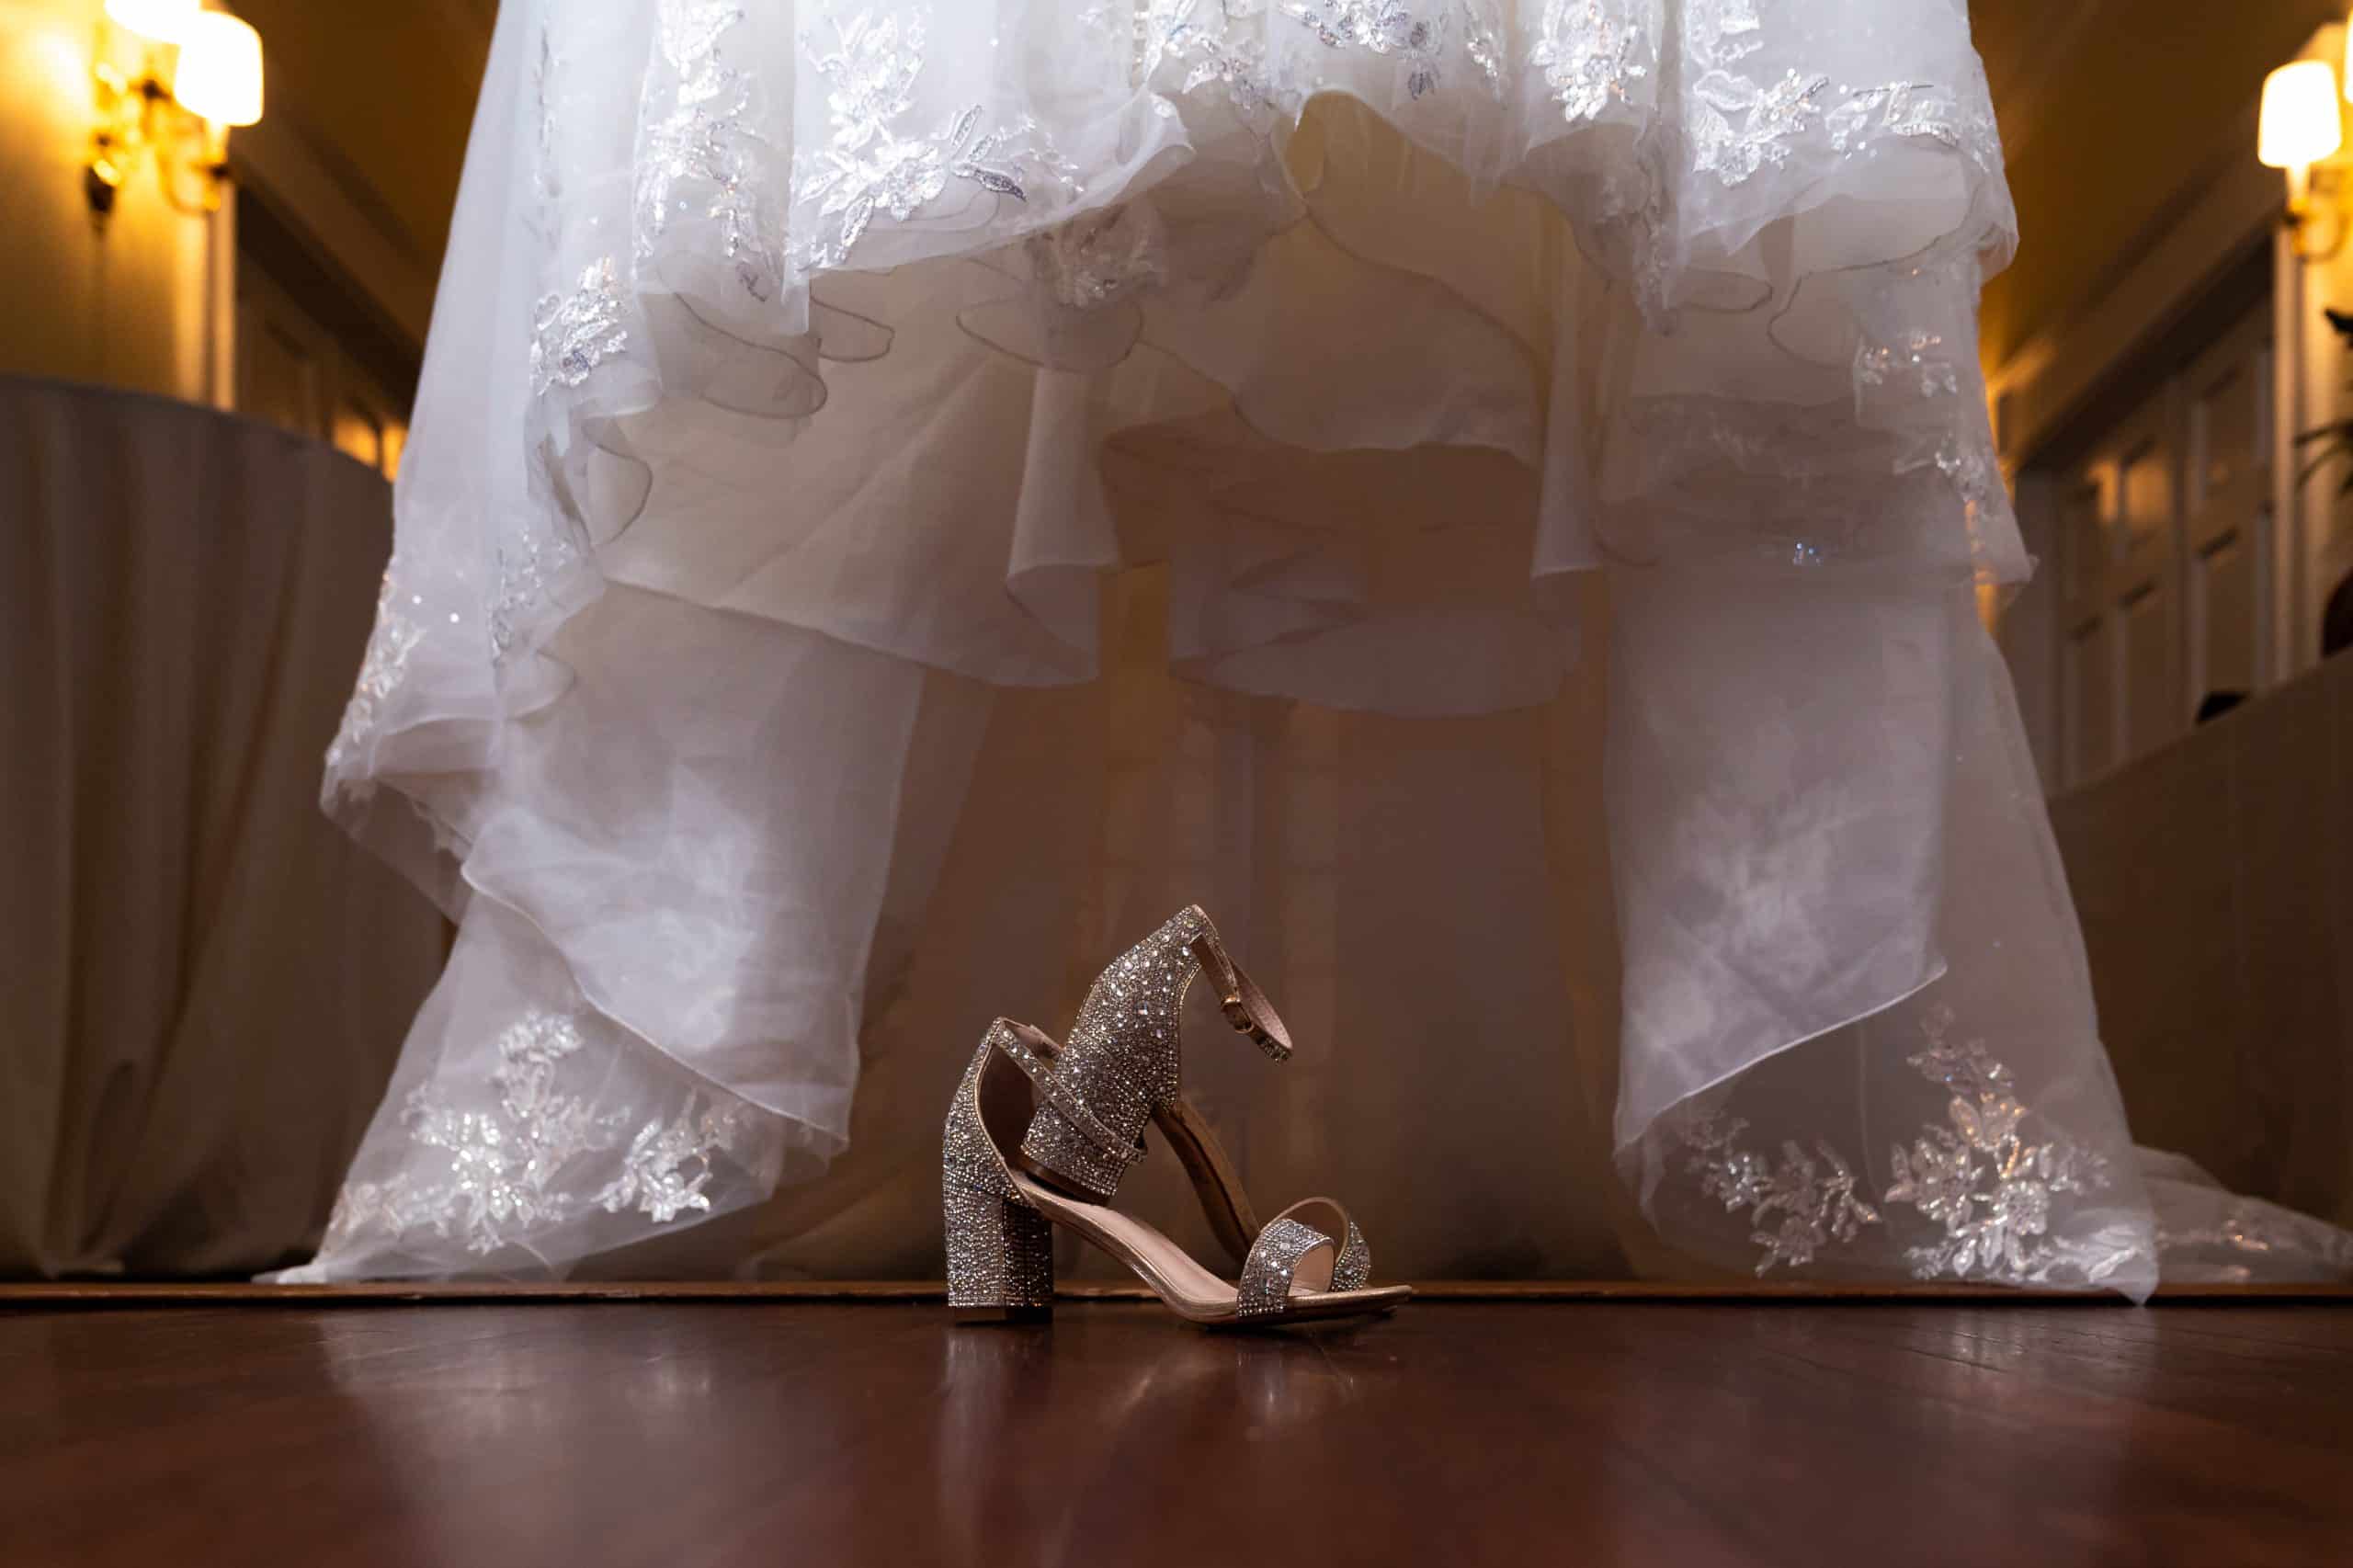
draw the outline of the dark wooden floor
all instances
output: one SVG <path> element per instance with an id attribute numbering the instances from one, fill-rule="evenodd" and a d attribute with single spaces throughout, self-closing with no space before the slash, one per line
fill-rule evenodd
<path id="1" fill-rule="evenodd" d="M 797 1564 L 1935 1564 L 2353 1563 L 2353 1310 L 2339 1306 L 1847 1305 L 1429 1302 L 1355 1330 L 1223 1337 L 1182 1329 L 1154 1307 L 1109 1302 L 1063 1306 L 1052 1328 L 949 1329 L 936 1304 L 719 1302 L 77 1308 L 29 1304 L 0 1312 L 0 1561 L 6 1563 Z"/>

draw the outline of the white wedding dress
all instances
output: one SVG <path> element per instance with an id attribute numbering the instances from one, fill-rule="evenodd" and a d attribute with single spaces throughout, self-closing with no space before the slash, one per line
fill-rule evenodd
<path id="1" fill-rule="evenodd" d="M 1279 1073 L 1203 1038 L 1188 1067 L 1270 1203 L 1329 1187 L 1381 1231 L 1385 1273 L 1566 1272 L 1582 1266 L 2150 1288 L 2165 1267 L 2224 1277 L 2353 1269 L 2342 1233 L 2135 1157 L 2098 1039 L 2075 919 L 1980 596 L 2029 570 L 1994 463 L 1973 342 L 1977 287 L 2014 238 L 1994 118 L 1958 0 L 506 0 L 478 114 L 437 310 L 377 628 L 326 773 L 326 805 L 435 892 L 460 931 L 305 1278 L 561 1273 L 723 1214 L 665 1266 L 937 1275 L 937 1118 L 983 1026 L 1000 1012 L 1059 1028 L 1094 966 L 1198 898 L 1301 1028 L 1302 1061 Z"/>

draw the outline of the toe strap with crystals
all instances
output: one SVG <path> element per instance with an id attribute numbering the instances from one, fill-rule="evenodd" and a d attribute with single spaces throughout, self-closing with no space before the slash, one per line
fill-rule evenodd
<path id="1" fill-rule="evenodd" d="M 1362 1233 L 1340 1205 L 1327 1198 L 1311 1198 L 1293 1205 L 1264 1225 L 1245 1260 L 1237 1287 L 1236 1316 L 1246 1319 L 1272 1317 L 1290 1310 L 1297 1295 L 1363 1290 L 1370 1276 L 1370 1253 Z"/>

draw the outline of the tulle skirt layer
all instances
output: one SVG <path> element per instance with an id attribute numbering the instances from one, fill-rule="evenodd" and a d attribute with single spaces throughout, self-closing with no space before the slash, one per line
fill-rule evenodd
<path id="1" fill-rule="evenodd" d="M 1959 5 L 1608 0 L 779 6 L 517 4 L 503 6 L 398 499 L 399 543 L 360 687 L 327 766 L 327 805 L 411 869 L 462 925 L 309 1277 L 555 1271 L 648 1245 L 662 1266 L 930 1274 L 932 1131 L 964 1052 L 995 1013 L 1058 1025 L 1096 966 L 1184 902 L 1203 901 L 1314 1042 L 1281 1074 L 1204 1040 L 1188 1062 L 1196 1090 L 1270 1199 L 1330 1187 L 1381 1220 L 1385 1267 L 1409 1273 L 1579 1273 L 1636 1266 L 2149 1287 L 2159 1238 L 2097 1039 L 2072 912 L 1979 597 L 2028 570 L 1993 464 L 1973 350 L 1976 285 L 2012 239 L 1991 115 Z M 1165 1180 L 1137 1200 L 1188 1234 Z"/>

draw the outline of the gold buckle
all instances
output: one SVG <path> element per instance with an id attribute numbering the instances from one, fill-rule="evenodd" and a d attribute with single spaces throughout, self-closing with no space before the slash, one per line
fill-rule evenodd
<path id="1" fill-rule="evenodd" d="M 1253 1017 L 1239 994 L 1231 994 L 1222 998 L 1221 1006 L 1225 1019 L 1235 1031 L 1249 1037 L 1270 1059 L 1279 1062 L 1287 1060 L 1290 1051 L 1261 1027 Z"/>

